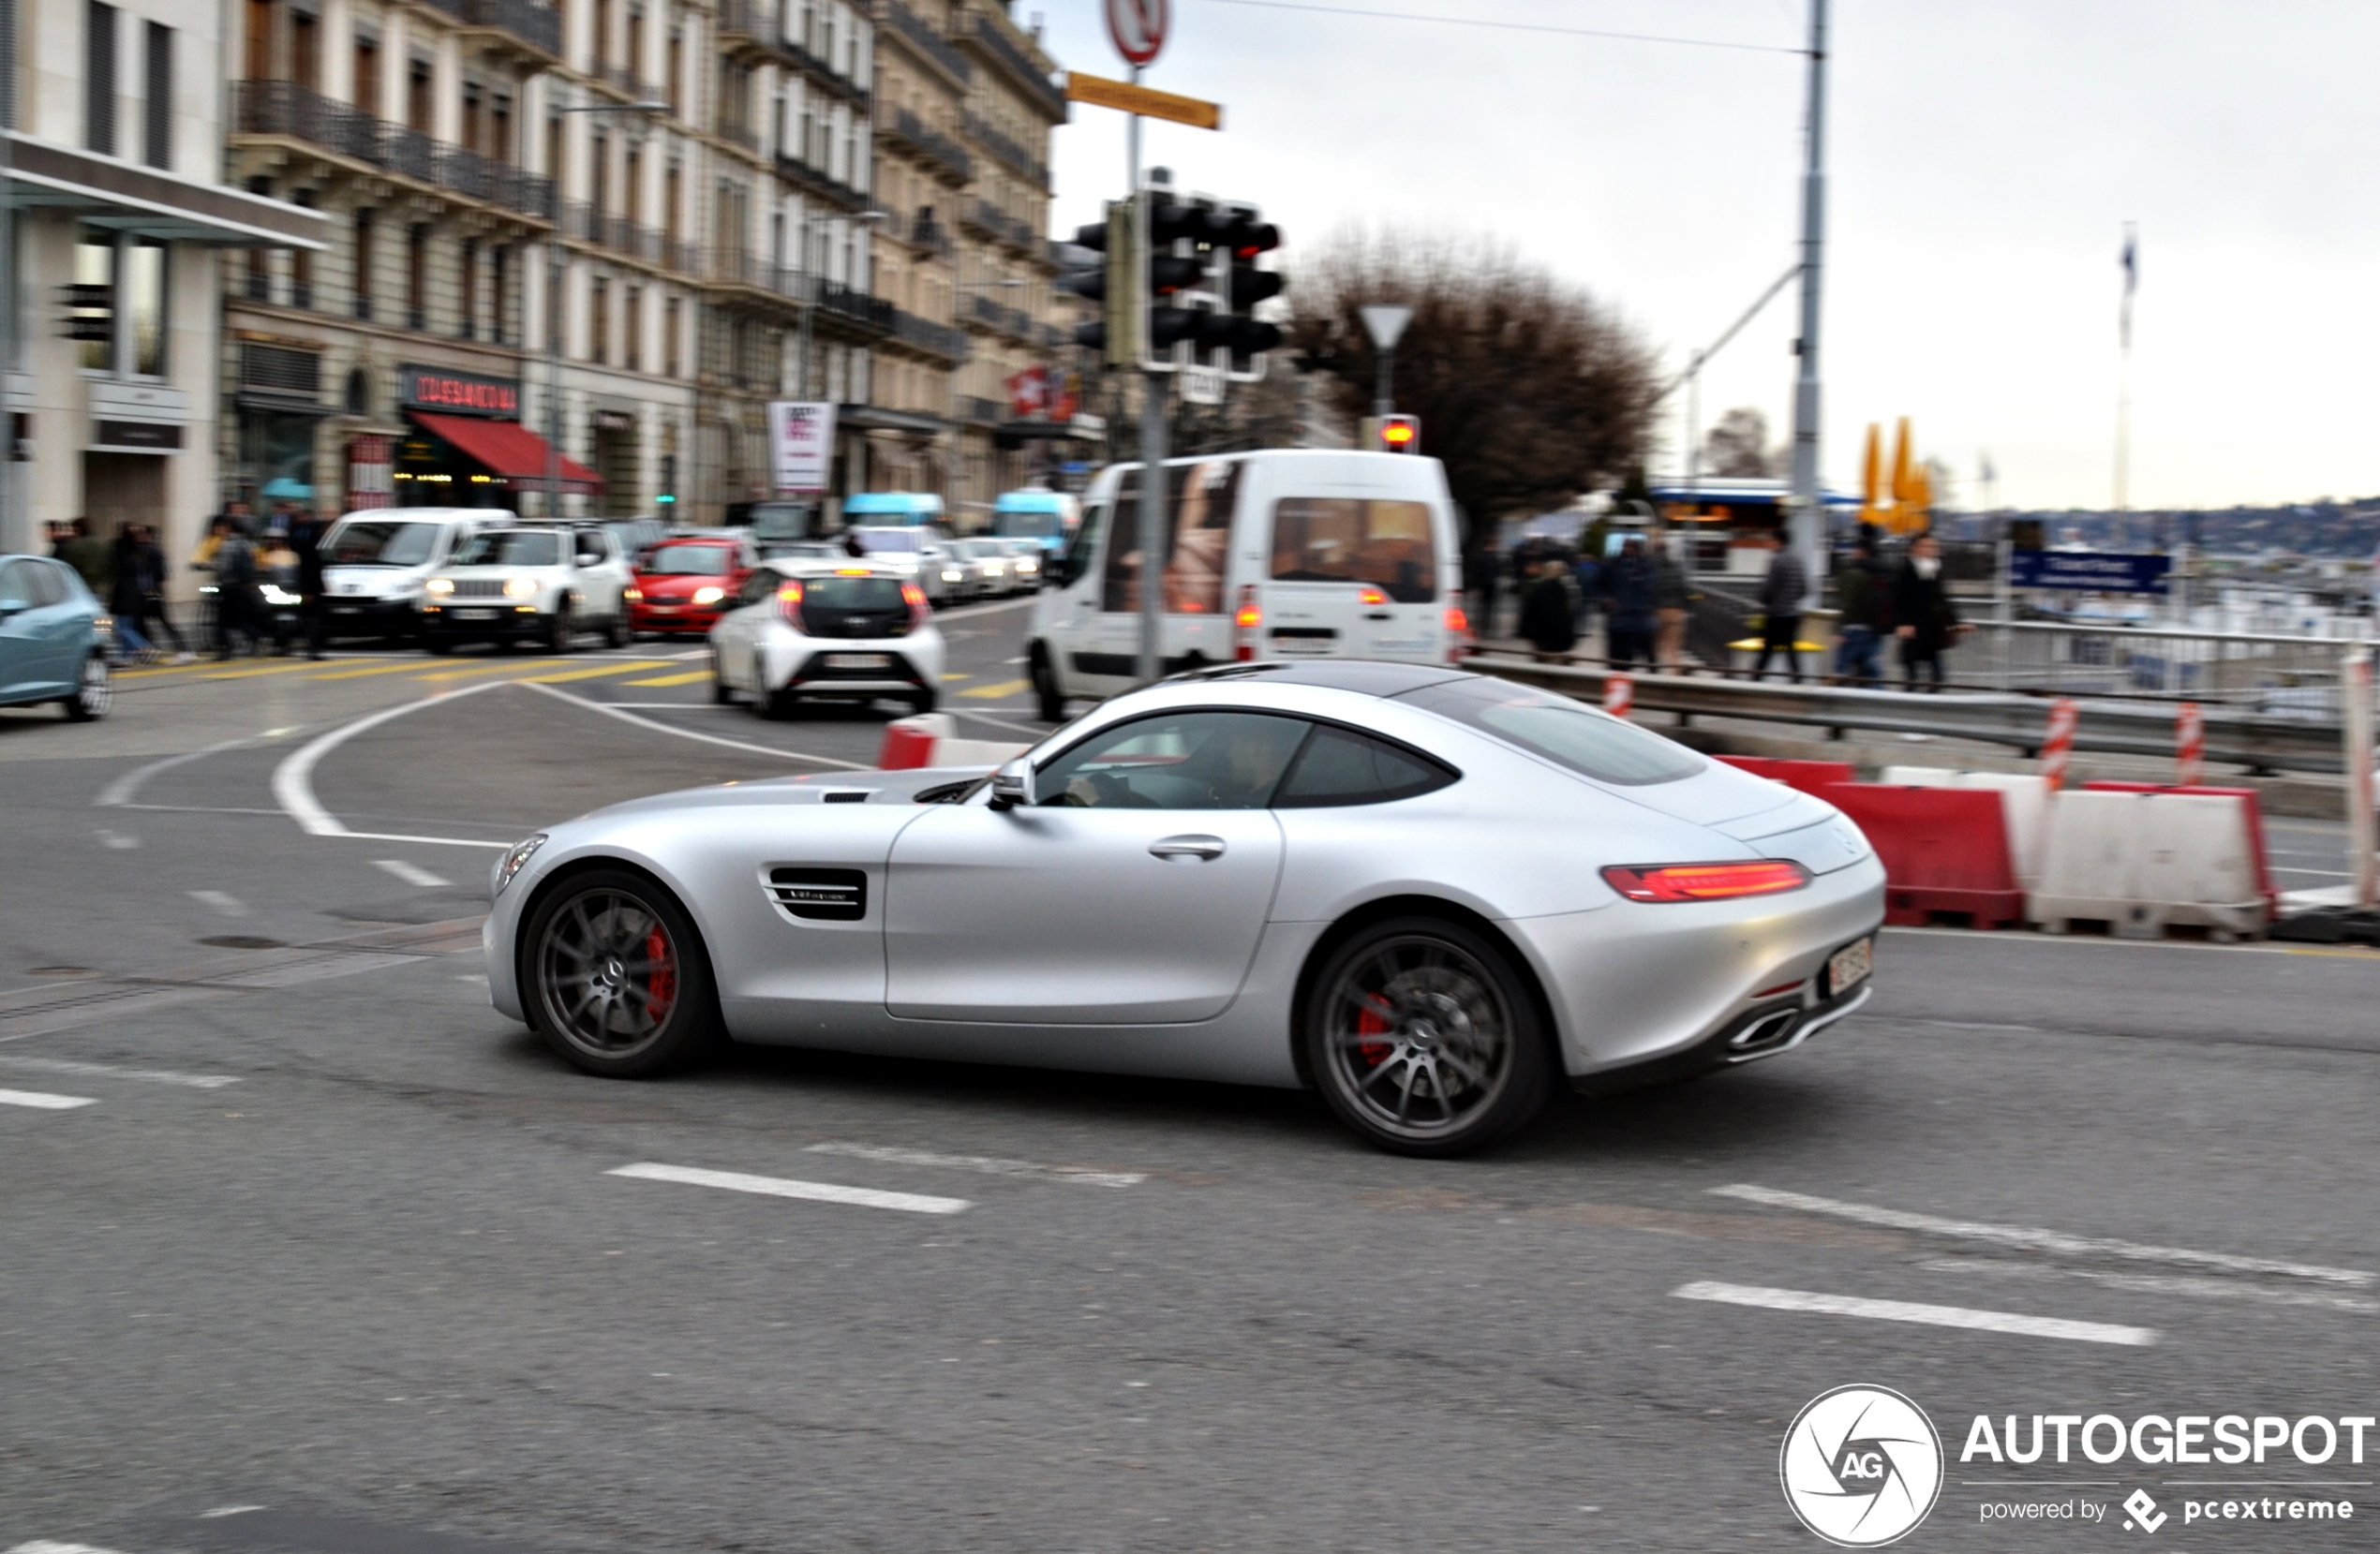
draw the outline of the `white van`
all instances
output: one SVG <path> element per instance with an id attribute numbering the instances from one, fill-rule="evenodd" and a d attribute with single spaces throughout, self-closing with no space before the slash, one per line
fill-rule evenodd
<path id="1" fill-rule="evenodd" d="M 1332 658 L 1447 663 L 1466 647 L 1457 521 L 1439 462 L 1416 455 L 1279 449 L 1168 462 L 1172 545 L 1162 575 L 1167 609 L 1160 649 L 1166 673 L 1233 660 Z M 1141 466 L 1123 464 L 1101 472 L 1084 496 L 1080 525 L 1057 570 L 1058 587 L 1038 596 L 1030 636 L 1029 663 L 1042 718 L 1056 721 L 1071 697 L 1105 698 L 1136 685 L 1140 626 L 1137 504 Z"/>
<path id="2" fill-rule="evenodd" d="M 483 529 L 513 525 L 519 521 L 509 509 L 383 508 L 343 514 L 326 532 L 320 546 L 330 636 L 417 636 L 424 584 L 466 540 Z"/>

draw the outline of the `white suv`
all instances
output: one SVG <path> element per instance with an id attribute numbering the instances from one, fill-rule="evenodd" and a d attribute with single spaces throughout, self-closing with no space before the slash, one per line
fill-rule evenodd
<path id="1" fill-rule="evenodd" d="M 615 537 L 598 525 L 525 525 L 481 531 L 456 550 L 451 563 L 424 583 L 421 637 L 431 653 L 446 653 L 457 641 L 534 641 L 557 654 L 569 652 L 579 630 L 600 629 L 610 645 L 620 646 L 629 637 L 623 595 L 633 576 Z"/>

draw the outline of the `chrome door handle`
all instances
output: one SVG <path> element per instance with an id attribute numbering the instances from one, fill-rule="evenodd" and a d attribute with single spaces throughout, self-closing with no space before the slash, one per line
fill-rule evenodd
<path id="1" fill-rule="evenodd" d="M 1186 835 L 1163 838 L 1151 844 L 1148 851 L 1154 856 L 1163 859 L 1185 857 L 1210 861 L 1224 854 L 1227 845 L 1221 837 L 1202 835 Z"/>

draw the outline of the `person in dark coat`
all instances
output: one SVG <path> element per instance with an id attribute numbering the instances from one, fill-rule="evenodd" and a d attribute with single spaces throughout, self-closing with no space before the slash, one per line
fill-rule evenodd
<path id="1" fill-rule="evenodd" d="M 138 525 L 121 522 L 111 548 L 110 592 L 105 596 L 112 619 L 119 663 L 139 662 L 153 655 L 153 645 L 141 629 L 144 603 L 141 588 Z"/>
<path id="2" fill-rule="evenodd" d="M 1658 622 L 1659 576 L 1641 539 L 1629 538 L 1602 574 L 1603 594 L 1607 614 L 1607 659 L 1614 668 L 1628 669 L 1640 662 L 1652 667 L 1654 632 Z"/>
<path id="3" fill-rule="evenodd" d="M 1917 691 L 1921 670 L 1931 679 L 1926 689 L 1939 691 L 1944 680 L 1941 652 L 1968 629 L 1958 617 L 1942 579 L 1939 545 L 1933 536 L 1925 533 L 1912 541 L 1895 585 L 1893 610 L 1907 688 Z"/>
<path id="4" fill-rule="evenodd" d="M 1782 654 L 1792 683 L 1800 684 L 1801 674 L 1797 646 L 1809 574 L 1798 555 L 1774 533 L 1763 540 L 1771 555 L 1759 597 L 1763 613 L 1763 641 L 1751 677 L 1756 681 L 1763 679 L 1772 655 Z"/>
<path id="5" fill-rule="evenodd" d="M 300 596 L 299 619 L 305 637 L 309 659 L 322 659 L 327 620 L 321 541 L 327 527 L 311 509 L 302 509 L 290 519 L 287 537 L 289 548 L 296 557 L 295 576 L 296 589 Z"/>
<path id="6" fill-rule="evenodd" d="M 259 570 L 255 553 L 246 536 L 231 519 L 224 516 L 214 521 L 218 542 L 211 563 L 216 589 L 216 658 L 228 660 L 240 651 L 254 653 L 260 650 Z"/>
<path id="7" fill-rule="evenodd" d="M 1839 626 L 1835 674 L 1842 684 L 1875 688 L 1882 678 L 1880 663 L 1882 638 L 1891 628 L 1895 581 L 1877 559 L 1875 528 L 1862 524 L 1852 559 L 1835 577 Z"/>
<path id="8" fill-rule="evenodd" d="M 1537 579 L 1525 597 L 1520 624 L 1520 634 L 1533 644 L 1539 661 L 1566 659 L 1577 641 L 1576 608 L 1565 565 L 1558 559 L 1549 559 L 1540 563 Z"/>
<path id="9" fill-rule="evenodd" d="M 189 662 L 192 657 L 187 643 L 168 614 L 164 596 L 168 580 L 168 562 L 154 527 L 145 524 L 135 526 L 134 562 L 140 597 L 140 622 L 142 632 L 154 643 L 171 640 L 178 662 Z"/>

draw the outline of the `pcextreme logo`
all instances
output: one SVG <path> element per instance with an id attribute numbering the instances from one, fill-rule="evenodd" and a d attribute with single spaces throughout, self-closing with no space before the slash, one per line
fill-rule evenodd
<path id="1" fill-rule="evenodd" d="M 1787 1431 L 1779 1458 L 1780 1481 L 1787 1502 L 1803 1524 L 1823 1540 L 1842 1547 L 1869 1548 L 1892 1544 L 1921 1525 L 1934 1507 L 1942 1486 L 1945 1452 L 1929 1417 L 1913 1401 L 1890 1388 L 1849 1384 L 1824 1393 L 1803 1408 Z"/>

